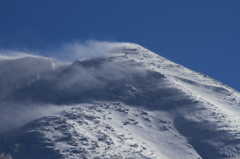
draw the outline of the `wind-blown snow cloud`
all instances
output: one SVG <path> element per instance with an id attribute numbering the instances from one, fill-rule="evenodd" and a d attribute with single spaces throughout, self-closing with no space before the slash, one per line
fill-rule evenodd
<path id="1" fill-rule="evenodd" d="M 15 103 L 14 104 L 1 102 L 13 92 L 28 85 L 37 80 L 60 72 L 70 65 L 70 63 L 62 63 L 56 60 L 45 57 L 42 55 L 47 55 L 50 57 L 63 61 L 72 62 L 84 58 L 89 58 L 98 57 L 109 53 L 115 51 L 115 49 L 128 45 L 127 43 L 109 42 L 106 41 L 102 42 L 94 40 L 88 40 L 90 41 L 80 42 L 66 43 L 57 49 L 47 52 L 49 53 L 38 51 L 39 52 L 8 50 L 0 50 L 0 103 L 0 131 L 20 125 L 38 117 L 45 115 L 49 112 L 55 112 L 60 109 L 53 106 L 39 106 L 39 104 L 33 103 L 26 105 Z M 87 90 L 91 88 L 97 88 L 105 86 L 107 84 L 102 80 L 98 79 L 99 77 L 108 78 L 108 80 L 114 80 L 124 79 L 126 75 L 125 70 L 109 63 L 101 65 L 103 72 L 99 74 L 98 70 L 93 68 L 88 68 L 84 69 L 78 74 L 83 76 L 81 78 L 77 76 L 65 82 L 69 85 L 77 83 L 80 83 L 79 87 L 83 90 Z M 55 64 L 58 69 L 53 69 L 51 64 Z M 118 68 L 113 73 L 113 68 Z"/>
<path id="2" fill-rule="evenodd" d="M 112 42 L 92 40 L 87 41 L 83 42 L 76 41 L 71 43 L 64 43 L 57 49 L 46 52 L 36 51 L 30 51 L 8 50 L 0 50 L 0 86 L 1 90 L 0 94 L 0 98 L 7 97 L 9 93 L 15 89 L 18 89 L 29 84 L 29 82 L 34 80 L 39 79 L 39 77 L 47 72 L 54 73 L 51 71 L 60 72 L 57 70 L 62 70 L 68 66 L 74 61 L 84 58 L 89 58 L 98 57 L 109 53 L 115 51 L 120 47 L 128 45 L 127 43 Z M 57 59 L 61 61 L 66 61 L 62 63 L 56 60 L 49 58 L 50 57 Z M 117 66 L 108 66 L 107 69 L 113 68 Z M 100 82 L 102 84 L 98 79 L 95 83 L 96 84 Z M 90 74 L 86 72 L 85 76 Z M 90 79 L 95 79 L 93 78 L 87 78 Z M 47 57 L 42 56 L 47 55 Z M 80 73 L 83 74 L 84 72 Z"/>
<path id="3" fill-rule="evenodd" d="M 103 41 L 91 40 L 87 40 L 89 41 L 81 42 L 77 41 L 70 43 L 65 43 L 58 49 L 49 54 L 53 57 L 60 60 L 67 61 L 74 61 L 83 58 L 91 58 L 96 57 L 107 54 L 115 50 L 117 48 L 125 45 L 128 43 L 113 42 Z"/>
<path id="4" fill-rule="evenodd" d="M 0 132 L 10 129 L 15 128 L 22 125 L 27 123 L 28 122 L 44 116 L 53 115 L 53 114 L 61 112 L 62 110 L 68 108 L 65 106 L 61 106 L 61 107 L 50 104 L 46 104 L 28 103 L 23 104 L 8 102 L 3 102 L 5 103 L 1 103 L 0 120 Z"/>
<path id="5" fill-rule="evenodd" d="M 11 60 L 20 58 L 28 56 L 37 56 L 35 57 L 40 56 L 35 54 L 36 53 L 28 53 L 21 51 L 5 50 L 0 50 L 0 61 L 7 60 Z"/>
<path id="6" fill-rule="evenodd" d="M 41 51 L 41 49 L 37 51 L 21 50 L 11 50 L 1 49 L 0 52 L 0 60 L 15 59 L 28 56 L 43 57 L 41 58 L 48 57 L 53 58 L 59 60 L 63 62 L 72 62 L 79 59 L 86 58 L 91 58 L 96 57 L 110 53 L 116 50 L 117 48 L 129 45 L 129 43 L 121 42 L 97 41 L 99 40 L 86 40 L 88 41 L 83 41 L 65 42 L 55 49 Z"/>

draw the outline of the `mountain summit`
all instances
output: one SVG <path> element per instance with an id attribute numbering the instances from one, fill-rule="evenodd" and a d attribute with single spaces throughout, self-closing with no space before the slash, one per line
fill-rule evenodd
<path id="1" fill-rule="evenodd" d="M 136 44 L 128 43 L 120 43 L 104 55 L 93 58 L 77 60 L 71 64 L 64 64 L 55 60 L 56 65 L 54 69 L 49 66 L 49 71 L 43 76 L 39 76 L 27 84 L 22 84 L 20 88 L 14 87 L 9 93 L 5 95 L 0 104 L 5 123 L 14 123 L 14 119 L 8 122 L 8 118 L 15 118 L 9 112 L 16 110 L 21 111 L 24 116 L 32 115 L 37 111 L 24 111 L 29 109 L 40 111 L 44 108 L 49 113 L 32 117 L 13 128 L 4 129 L 5 124 L 0 124 L 0 128 L 7 131 L 0 131 L 0 153 L 3 158 L 33 158 L 37 159 L 70 158 L 74 159 L 85 158 L 104 158 L 115 159 L 127 158 L 198 159 L 212 159 L 232 157 L 240 157 L 240 129 L 237 125 L 240 121 L 240 93 L 220 82 L 200 73 L 195 72 L 168 60 Z M 39 75 L 43 69 L 35 70 L 35 75 Z M 20 120 L 22 116 L 17 113 L 16 118 Z M 48 65 L 44 66 L 44 72 L 48 70 Z M 17 83 L 22 83 L 18 79 Z M 25 80 L 29 79 L 28 75 Z"/>

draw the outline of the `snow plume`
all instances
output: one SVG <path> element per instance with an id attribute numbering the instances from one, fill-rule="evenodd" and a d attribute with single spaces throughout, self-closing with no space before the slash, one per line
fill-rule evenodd
<path id="1" fill-rule="evenodd" d="M 14 91 L 18 89 L 28 85 L 39 79 L 48 78 L 52 77 L 53 76 L 68 66 L 69 65 L 58 61 L 54 59 L 46 58 L 38 56 L 27 54 L 22 52 L 6 51 L 1 52 L 0 50 L 0 100 L 6 97 L 12 93 Z"/>
<path id="2" fill-rule="evenodd" d="M 43 50 L 39 49 L 38 51 L 20 50 L 3 50 L 5 49 L 0 50 L 0 60 L 14 59 L 31 56 L 31 57 L 52 58 L 59 60 L 63 62 L 72 62 L 79 59 L 86 58 L 92 58 L 97 57 L 111 53 L 115 51 L 120 48 L 130 46 L 132 45 L 130 43 L 122 42 L 113 42 L 107 41 L 89 40 L 83 41 L 75 40 L 77 41 L 69 42 L 64 42 L 57 46 L 51 47 L 56 49 Z"/>
<path id="3" fill-rule="evenodd" d="M 124 47 L 123 46 L 129 45 L 129 43 L 111 42 L 105 41 L 90 40 L 83 42 L 77 41 L 69 43 L 64 43 L 60 48 L 50 52 L 48 53 L 52 56 L 51 57 L 61 60 L 66 61 L 74 61 L 78 59 L 85 58 L 90 58 L 97 57 L 110 53 L 120 47 Z"/>
<path id="4" fill-rule="evenodd" d="M 36 55 L 38 54 L 31 52 L 33 53 L 29 53 L 21 51 L 7 50 L 0 50 L 0 61 L 8 60 L 12 60 L 25 57 L 31 56 L 32 57 L 36 57 L 40 55 Z"/>
<path id="5" fill-rule="evenodd" d="M 55 105 L 49 104 L 29 103 L 19 104 L 21 103 L 7 102 L 1 102 L 0 121 L 0 132 L 10 129 L 17 128 L 15 127 L 21 126 L 31 121 L 42 117 L 45 116 L 53 115 L 53 114 L 61 112 L 62 110 L 67 108 L 67 106 L 62 106 L 60 107 Z"/>
<path id="6" fill-rule="evenodd" d="M 24 88 L 31 88 L 31 84 L 40 79 L 49 79 L 49 77 L 60 73 L 67 68 L 71 64 L 61 62 L 54 59 L 41 56 L 36 52 L 26 51 L 0 50 L 0 105 L 1 109 L 0 114 L 0 131 L 1 131 L 18 126 L 31 120 L 45 115 L 49 115 L 48 112 L 54 112 L 59 110 L 59 108 L 55 109 L 56 107 L 52 105 L 47 105 L 49 106 L 34 103 L 24 105 L 19 103 L 18 104 L 14 103 L 1 102 L 8 98 L 11 94 Z M 61 81 L 66 84 L 65 87 L 74 88 L 81 88 L 81 92 L 87 91 L 94 88 L 101 88 L 106 86 L 108 81 L 112 81 L 123 80 L 130 73 L 128 69 L 124 67 L 124 64 L 115 65 L 106 59 L 98 58 L 94 58 L 113 52 L 117 49 L 130 45 L 126 43 L 106 42 L 102 42 L 94 40 L 83 42 L 65 43 L 58 49 L 48 54 L 51 57 L 56 57 L 57 59 L 61 59 L 65 61 L 77 62 L 71 66 L 77 68 L 72 72 L 68 72 L 73 75 L 70 79 Z M 75 61 L 79 59 L 86 57 L 94 59 L 89 61 Z M 102 68 L 100 73 L 97 67 Z M 69 91 L 74 93 L 74 89 Z M 78 62 L 81 64 L 79 68 Z M 88 62 L 92 64 L 90 67 Z M 75 86 L 76 82 L 78 87 Z"/>

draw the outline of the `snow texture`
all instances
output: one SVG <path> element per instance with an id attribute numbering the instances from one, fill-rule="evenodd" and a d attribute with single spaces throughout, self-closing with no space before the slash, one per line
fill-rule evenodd
<path id="1" fill-rule="evenodd" d="M 240 129 L 238 125 L 240 121 L 240 94 L 234 89 L 207 76 L 174 63 L 138 45 L 131 43 L 117 43 L 110 52 L 99 57 L 77 60 L 71 64 L 66 64 L 53 59 L 37 57 L 28 57 L 13 59 L 4 59 L 0 61 L 0 84 L 1 90 L 0 95 L 1 99 L 0 104 L 0 158 L 37 159 L 58 159 L 62 158 L 75 159 L 123 159 L 127 158 L 160 159 L 202 159 L 235 158 L 240 157 Z"/>

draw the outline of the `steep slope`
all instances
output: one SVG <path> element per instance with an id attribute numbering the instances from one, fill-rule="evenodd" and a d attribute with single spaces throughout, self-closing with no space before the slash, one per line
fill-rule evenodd
<path id="1" fill-rule="evenodd" d="M 213 159 L 227 157 L 240 157 L 240 130 L 238 126 L 240 119 L 240 94 L 235 90 L 205 75 L 190 70 L 174 63 L 138 45 L 125 43 L 121 45 L 107 55 L 95 58 L 78 60 L 53 78 L 40 79 L 16 91 L 9 97 L 8 101 L 20 103 L 51 103 L 59 106 L 66 105 L 72 106 L 61 113 L 39 119 L 31 122 L 21 128 L 0 134 L 0 138 L 4 141 L 0 147 L 0 151 L 18 158 L 98 158 L 119 158 L 123 157 L 136 158 L 200 158 Z M 31 150 L 29 145 L 36 147 Z"/>
<path id="2" fill-rule="evenodd" d="M 144 111 L 140 108 L 134 108 L 118 102 L 100 102 L 102 103 L 82 104 L 73 106 L 60 114 L 43 118 L 29 123 L 9 137 L 5 137 L 4 143 L 1 148 L 6 154 L 11 153 L 13 158 L 87 158 L 121 158 L 119 157 L 138 158 L 198 158 L 199 156 L 195 150 L 188 144 L 186 139 L 184 138 L 176 131 L 172 122 L 172 118 L 168 113 L 157 111 Z"/>

